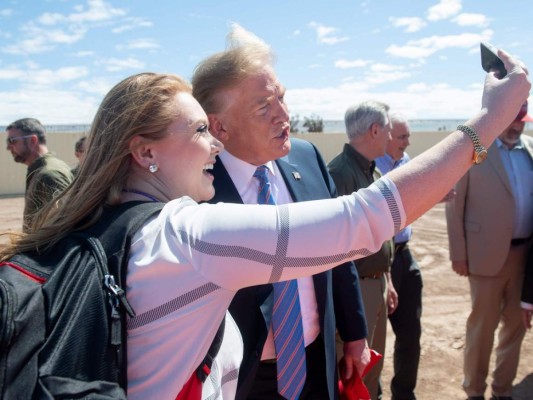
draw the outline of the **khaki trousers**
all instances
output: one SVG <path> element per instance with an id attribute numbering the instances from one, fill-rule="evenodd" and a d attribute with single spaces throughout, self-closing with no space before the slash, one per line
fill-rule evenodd
<path id="1" fill-rule="evenodd" d="M 486 380 L 488 373 L 490 357 L 493 348 L 495 331 L 501 323 L 498 335 L 498 341 L 495 351 L 495 366 L 491 388 L 494 396 L 512 396 L 512 384 L 517 372 L 521 344 L 525 331 L 521 317 L 520 298 L 523 279 L 527 245 L 511 247 L 509 254 L 501 271 L 497 276 L 489 277 L 474 275 L 469 275 L 472 309 L 467 321 L 464 358 L 464 379 L 463 386 L 467 396 L 483 396 L 487 387 Z"/>

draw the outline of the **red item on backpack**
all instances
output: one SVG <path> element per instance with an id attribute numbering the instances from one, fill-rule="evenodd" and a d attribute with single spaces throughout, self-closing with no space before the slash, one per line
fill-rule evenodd
<path id="1" fill-rule="evenodd" d="M 175 400 L 201 400 L 202 392 L 202 387 L 203 383 L 198 377 L 195 371 L 189 379 L 185 384 L 177 396 Z"/>

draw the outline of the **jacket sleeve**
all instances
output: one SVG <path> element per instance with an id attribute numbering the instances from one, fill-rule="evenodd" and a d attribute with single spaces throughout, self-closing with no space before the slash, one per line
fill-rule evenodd
<path id="1" fill-rule="evenodd" d="M 467 261 L 466 239 L 464 225 L 464 216 L 467 197 L 469 178 L 469 173 L 467 172 L 458 182 L 455 187 L 456 193 L 455 198 L 446 203 L 446 216 L 449 245 L 449 255 L 451 261 Z"/>
<path id="2" fill-rule="evenodd" d="M 332 289 L 336 326 L 342 340 L 345 342 L 357 340 L 367 337 L 368 333 L 363 303 L 358 274 L 353 260 L 337 267 L 332 270 Z M 336 183 L 328 171 L 327 167 L 315 146 L 313 145 L 324 179 L 330 191 L 330 196 L 333 198 L 339 196 L 336 187 Z"/>

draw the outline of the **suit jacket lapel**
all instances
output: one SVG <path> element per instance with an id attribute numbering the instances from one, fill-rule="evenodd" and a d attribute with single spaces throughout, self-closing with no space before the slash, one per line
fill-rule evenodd
<path id="1" fill-rule="evenodd" d="M 220 202 L 236 203 L 243 204 L 243 202 L 230 176 L 219 157 L 216 157 L 216 162 L 213 169 L 213 174 L 215 177 L 213 184 L 215 190 L 215 194 L 214 198 L 210 201 L 211 203 Z"/>
<path id="2" fill-rule="evenodd" d="M 527 151 L 532 159 L 533 159 L 533 148 L 532 143 L 527 137 L 523 137 L 526 135 L 522 135 L 522 142 Z"/>
<path id="3" fill-rule="evenodd" d="M 509 180 L 508 175 L 501 159 L 500 150 L 499 151 L 498 146 L 495 142 L 488 150 L 489 154 L 488 161 L 491 166 L 495 171 L 497 175 L 502 182 L 507 191 L 512 194 L 512 189 Z M 477 166 L 473 166 L 474 169 Z"/>
<path id="4" fill-rule="evenodd" d="M 299 202 L 309 200 L 311 199 L 308 189 L 305 183 L 305 173 L 298 171 L 297 165 L 289 163 L 289 162 L 283 159 L 277 159 L 276 163 L 279 169 L 294 202 Z"/>

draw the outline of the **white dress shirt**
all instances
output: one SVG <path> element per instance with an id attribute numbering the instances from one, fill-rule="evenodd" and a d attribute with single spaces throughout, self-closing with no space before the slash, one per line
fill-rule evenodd
<path id="1" fill-rule="evenodd" d="M 521 141 L 510 150 L 498 137 L 496 143 L 511 186 L 515 203 L 515 215 L 513 229 L 513 239 L 530 238 L 533 232 L 533 162 L 528 152 Z"/>

